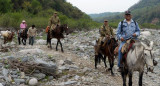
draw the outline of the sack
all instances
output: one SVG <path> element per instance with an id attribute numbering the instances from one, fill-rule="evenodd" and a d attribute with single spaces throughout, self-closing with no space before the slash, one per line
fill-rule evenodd
<path id="1" fill-rule="evenodd" d="M 48 25 L 45 31 L 47 34 L 50 28 Z"/>

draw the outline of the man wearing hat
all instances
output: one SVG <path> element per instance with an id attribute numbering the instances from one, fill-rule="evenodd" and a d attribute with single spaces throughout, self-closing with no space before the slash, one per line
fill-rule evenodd
<path id="1" fill-rule="evenodd" d="M 20 29 L 19 34 L 23 32 L 23 29 L 24 31 L 27 27 L 26 21 L 24 19 L 20 25 Z"/>
<path id="2" fill-rule="evenodd" d="M 137 41 L 137 38 L 140 34 L 140 29 L 137 22 L 136 22 L 132 20 L 132 16 L 130 11 L 125 11 L 125 19 L 119 23 L 117 30 L 117 38 L 121 41 L 120 46 L 118 52 L 118 67 L 119 67 L 118 71 L 120 72 L 122 67 L 124 66 L 121 64 L 122 54 L 121 50 L 123 45 L 125 44 L 127 40 L 132 39 L 136 39 Z"/>
<path id="3" fill-rule="evenodd" d="M 37 35 L 37 28 L 36 30 L 35 25 L 31 25 L 33 26 L 29 28 L 27 33 L 29 38 L 29 44 L 32 45 L 34 44 L 34 40 L 36 35 Z"/>
<path id="4" fill-rule="evenodd" d="M 54 12 L 54 14 L 50 19 L 49 24 L 50 28 L 50 36 L 52 39 L 52 35 L 51 34 L 52 34 L 52 30 L 53 30 L 58 26 L 60 25 L 60 20 L 58 16 L 57 17 L 57 12 Z"/>
<path id="5" fill-rule="evenodd" d="M 101 43 L 105 37 L 107 38 L 113 36 L 114 35 L 113 30 L 109 25 L 108 23 L 108 19 L 107 21 L 105 18 L 104 23 L 99 29 L 100 37 L 98 41 L 98 47 L 99 45 L 98 49 L 99 48 L 101 47 Z M 102 49 L 105 45 L 105 42 L 102 46 Z M 97 55 L 98 55 L 98 52 L 94 53 Z"/>

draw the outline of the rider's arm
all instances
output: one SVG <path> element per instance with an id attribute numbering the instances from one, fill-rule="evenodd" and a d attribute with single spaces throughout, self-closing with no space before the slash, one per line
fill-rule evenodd
<path id="1" fill-rule="evenodd" d="M 137 37 L 140 36 L 140 29 L 138 23 L 136 21 L 136 28 L 135 33 Z"/>
<path id="2" fill-rule="evenodd" d="M 113 28 L 111 27 L 110 26 L 111 35 L 114 36 Z"/>
<path id="3" fill-rule="evenodd" d="M 122 34 L 120 33 L 122 33 L 121 26 L 121 22 L 120 22 L 117 29 L 117 34 L 116 34 L 118 39 L 120 40 L 122 38 Z"/>

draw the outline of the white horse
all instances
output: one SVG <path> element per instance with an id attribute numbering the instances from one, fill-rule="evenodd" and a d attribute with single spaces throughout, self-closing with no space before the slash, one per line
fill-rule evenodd
<path id="1" fill-rule="evenodd" d="M 142 42 L 138 42 L 134 43 L 132 47 L 128 53 L 126 61 L 124 62 L 124 66 L 121 72 L 121 73 L 123 80 L 123 86 L 126 86 L 126 78 L 128 74 L 129 76 L 129 86 L 132 86 L 132 76 L 134 71 L 138 71 L 139 73 L 139 86 L 142 86 L 142 79 L 144 71 L 144 66 L 147 65 L 148 70 L 152 72 L 153 72 L 154 67 L 153 63 L 154 59 L 151 50 L 152 52 L 153 46 L 153 41 L 149 42 L 151 43 L 146 44 Z"/>

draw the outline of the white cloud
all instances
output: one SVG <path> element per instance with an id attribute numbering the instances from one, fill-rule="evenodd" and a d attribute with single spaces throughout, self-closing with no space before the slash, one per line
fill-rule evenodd
<path id="1" fill-rule="evenodd" d="M 96 13 L 109 12 L 122 12 L 126 10 L 133 5 L 139 1 L 140 0 L 66 0 L 75 6 L 77 7 L 84 12 L 88 14 L 92 13 Z"/>

